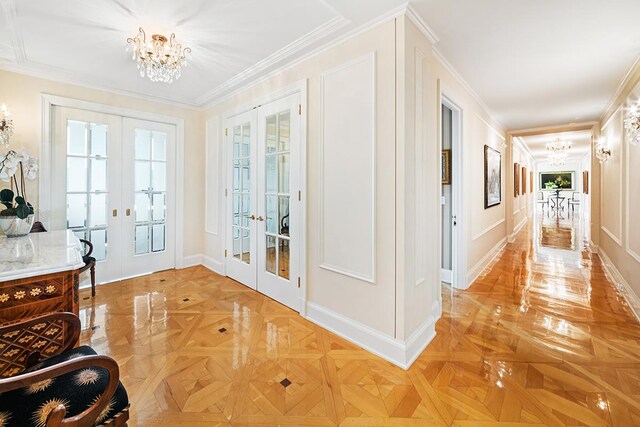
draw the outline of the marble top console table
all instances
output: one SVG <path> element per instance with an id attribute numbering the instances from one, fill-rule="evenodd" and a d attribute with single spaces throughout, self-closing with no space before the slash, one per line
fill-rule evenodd
<path id="1" fill-rule="evenodd" d="M 67 311 L 78 314 L 78 305 L 79 269 L 85 265 L 82 259 L 82 245 L 70 230 L 34 233 L 24 237 L 10 238 L 0 235 L 0 324 L 53 311 Z"/>

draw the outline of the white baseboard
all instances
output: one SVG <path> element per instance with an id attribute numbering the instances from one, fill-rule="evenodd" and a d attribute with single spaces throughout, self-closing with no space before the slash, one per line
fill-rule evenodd
<path id="1" fill-rule="evenodd" d="M 592 241 L 589 242 L 590 246 L 591 253 L 598 254 L 598 245 L 597 245 Z"/>
<path id="2" fill-rule="evenodd" d="M 176 268 L 180 269 L 187 268 L 199 265 L 203 264 L 202 263 L 202 255 L 200 254 L 195 254 L 197 255 L 192 255 L 184 257 L 180 260 L 177 260 L 176 264 Z"/>
<path id="3" fill-rule="evenodd" d="M 435 336 L 435 318 L 431 317 L 424 323 L 404 342 L 391 337 L 376 330 L 315 303 L 307 302 L 306 313 L 306 318 L 319 326 L 332 332 L 374 354 L 404 369 L 408 369 L 418 356 Z"/>
<path id="4" fill-rule="evenodd" d="M 476 280 L 483 271 L 494 259 L 507 244 L 507 239 L 508 238 L 504 237 L 477 263 L 467 272 L 467 279 L 466 284 L 467 288 Z"/>
<path id="5" fill-rule="evenodd" d="M 640 323 L 640 298 L 634 291 L 604 251 L 601 248 L 597 254 L 601 259 L 602 263 L 607 274 L 616 287 L 624 297 L 636 318 Z"/>
<path id="6" fill-rule="evenodd" d="M 208 256 L 204 255 L 202 257 L 202 265 L 212 271 L 223 276 L 226 276 L 226 271 L 225 264 Z"/>
<path id="7" fill-rule="evenodd" d="M 529 217 L 525 217 L 514 229 L 513 233 L 510 236 L 509 234 L 508 243 L 513 243 L 515 242 L 515 238 L 527 222 Z"/>

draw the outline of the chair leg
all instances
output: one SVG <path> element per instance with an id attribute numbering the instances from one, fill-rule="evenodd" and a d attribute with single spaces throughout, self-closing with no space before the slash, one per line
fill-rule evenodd
<path id="1" fill-rule="evenodd" d="M 95 278 L 95 265 L 96 264 L 92 265 L 90 269 L 91 281 L 92 292 L 92 296 L 95 296 L 95 285 L 96 287 Z"/>

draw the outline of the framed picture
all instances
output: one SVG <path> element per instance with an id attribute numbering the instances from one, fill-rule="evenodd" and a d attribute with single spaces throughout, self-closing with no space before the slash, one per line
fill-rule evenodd
<path id="1" fill-rule="evenodd" d="M 520 164 L 516 163 L 514 163 L 514 197 L 517 197 L 520 193 Z"/>
<path id="2" fill-rule="evenodd" d="M 522 167 L 522 176 L 520 194 L 522 195 L 526 194 L 527 190 L 527 171 L 526 167 Z"/>
<path id="3" fill-rule="evenodd" d="M 533 193 L 534 189 L 534 172 L 532 171 L 530 171 L 530 193 Z"/>
<path id="4" fill-rule="evenodd" d="M 583 193 L 585 194 L 589 194 L 589 172 L 587 171 L 583 171 Z"/>
<path id="5" fill-rule="evenodd" d="M 501 153 L 485 144 L 484 149 L 484 205 L 485 209 L 501 204 Z"/>
<path id="6" fill-rule="evenodd" d="M 442 171 L 441 184 L 451 184 L 451 150 L 449 149 L 442 150 L 441 160 L 442 166 L 441 164 Z"/>
<path id="7" fill-rule="evenodd" d="M 540 172 L 540 189 L 543 190 L 555 191 L 558 190 L 574 190 L 573 172 Z"/>

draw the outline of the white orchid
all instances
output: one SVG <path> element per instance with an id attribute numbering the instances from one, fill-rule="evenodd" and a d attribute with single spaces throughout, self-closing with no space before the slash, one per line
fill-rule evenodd
<path id="1" fill-rule="evenodd" d="M 15 215 L 23 219 L 29 215 L 34 213 L 34 207 L 26 200 L 26 193 L 25 178 L 31 180 L 36 179 L 38 168 L 37 160 L 29 156 L 25 149 L 18 152 L 12 150 L 4 154 L 0 153 L 0 180 L 6 182 L 12 182 L 11 189 L 5 189 L 0 191 L 0 201 L 6 208 L 3 212 Z"/>

